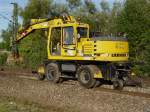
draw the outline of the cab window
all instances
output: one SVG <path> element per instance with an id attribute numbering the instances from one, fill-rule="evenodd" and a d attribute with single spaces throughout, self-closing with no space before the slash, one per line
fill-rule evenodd
<path id="1" fill-rule="evenodd" d="M 52 28 L 51 37 L 51 46 L 49 47 L 53 47 L 51 49 L 51 54 L 54 55 L 60 55 L 61 49 L 61 27 L 55 27 L 57 28 Z"/>
<path id="2" fill-rule="evenodd" d="M 87 38 L 87 35 L 88 29 L 83 27 L 79 27 L 77 28 L 78 38 Z"/>
<path id="3" fill-rule="evenodd" d="M 66 45 L 74 44 L 73 39 L 74 35 L 73 37 L 73 27 L 66 27 L 64 28 L 63 29 L 63 44 Z"/>

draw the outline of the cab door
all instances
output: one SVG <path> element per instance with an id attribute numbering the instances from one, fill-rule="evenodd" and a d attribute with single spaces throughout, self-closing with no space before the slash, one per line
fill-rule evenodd
<path id="1" fill-rule="evenodd" d="M 62 41 L 62 54 L 61 52 L 62 56 L 75 56 L 76 54 L 76 45 L 75 32 L 73 27 L 71 26 L 65 26 L 67 27 L 63 27 L 62 30 L 62 38 L 63 36 Z"/>

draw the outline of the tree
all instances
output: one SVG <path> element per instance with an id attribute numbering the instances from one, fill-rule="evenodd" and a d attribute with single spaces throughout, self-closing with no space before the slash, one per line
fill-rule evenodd
<path id="1" fill-rule="evenodd" d="M 82 4 L 81 1 L 82 0 L 65 0 L 68 2 L 70 10 L 72 11 L 74 9 L 78 7 Z"/>
<path id="2" fill-rule="evenodd" d="M 23 63 L 24 61 L 24 66 L 22 67 L 25 67 L 34 69 L 38 66 L 36 65 L 42 64 L 43 60 L 47 58 L 47 51 L 46 46 L 47 48 L 46 44 L 47 46 L 47 40 L 44 38 L 45 36 L 43 32 L 39 30 L 35 30 L 37 31 L 33 31 L 35 32 L 31 34 L 26 38 L 25 38 L 20 42 L 19 46 L 19 50 L 20 54 L 23 58 L 24 59 Z"/>
<path id="3" fill-rule="evenodd" d="M 90 0 L 85 0 L 85 6 L 88 12 L 92 14 L 96 13 L 97 10 L 95 4 Z"/>
<path id="4" fill-rule="evenodd" d="M 109 18 L 108 22 L 109 20 L 109 24 L 106 26 L 110 26 L 108 27 L 108 31 L 112 34 L 116 36 L 117 34 L 117 19 L 119 15 L 120 14 L 123 7 L 121 3 L 122 2 L 120 2 L 117 0 L 115 0 L 113 4 L 113 6 L 110 12 Z"/>
<path id="5" fill-rule="evenodd" d="M 68 12 L 68 7 L 64 4 L 54 4 L 51 9 L 51 17 L 58 17 L 62 15 L 63 14 L 68 14 L 69 10 Z"/>
<path id="6" fill-rule="evenodd" d="M 97 11 L 95 4 L 90 0 L 85 0 L 83 5 L 75 11 L 74 16 L 76 17 L 80 17 L 81 18 L 81 22 L 88 23 L 90 25 L 90 29 L 91 31 L 95 31 L 97 28 L 96 22 L 97 23 L 98 22 L 96 18 L 97 14 L 96 15 Z"/>
<path id="7" fill-rule="evenodd" d="M 112 11 L 115 12 L 120 12 L 120 11 L 122 7 L 121 2 L 120 2 L 116 0 L 115 2 L 114 0 Z"/>
<path id="8" fill-rule="evenodd" d="M 47 58 L 47 54 L 46 45 L 47 45 L 46 41 L 47 37 L 45 36 L 44 31 L 40 30 L 38 30 L 28 36 L 24 39 L 21 42 L 19 46 L 20 53 L 23 57 L 24 59 L 25 67 L 29 67 L 34 69 L 37 65 L 42 63 L 45 58 Z M 27 24 L 30 19 L 34 19 L 52 17 L 53 12 L 52 11 L 51 9 L 53 8 L 53 1 L 51 0 L 30 0 L 29 2 L 28 0 L 27 6 L 20 12 L 20 16 L 23 18 L 24 24 Z"/>
<path id="9" fill-rule="evenodd" d="M 46 18 L 51 17 L 51 11 L 53 4 L 53 0 L 29 0 L 26 7 L 20 11 L 20 15 L 23 19 L 23 23 L 25 24 L 30 23 L 28 22 L 32 19 L 42 18 Z"/>
<path id="10" fill-rule="evenodd" d="M 1 43 L 1 49 L 5 49 L 9 51 L 10 51 L 11 47 L 10 42 L 11 42 L 12 32 L 13 28 L 12 30 L 12 26 L 13 25 L 9 24 L 7 29 L 6 30 L 2 30 L 2 32 L 1 36 L 3 41 Z"/>
<path id="11" fill-rule="evenodd" d="M 113 34 L 114 26 L 114 22 L 113 24 L 114 20 L 114 19 L 111 13 L 111 10 L 108 2 L 104 0 L 102 0 L 100 3 L 100 7 L 102 11 L 100 13 L 100 18 L 99 16 L 101 23 L 100 21 L 101 28 L 101 32 L 105 34 L 110 35 L 112 32 Z"/>
<path id="12" fill-rule="evenodd" d="M 145 74 L 149 72 L 150 72 L 150 62 L 148 58 L 150 57 L 149 47 L 150 43 L 148 35 L 150 34 L 150 30 L 149 32 L 150 26 L 150 2 L 147 0 L 126 0 L 124 7 L 124 8 L 121 13 L 118 17 L 117 22 L 118 26 L 117 24 L 118 31 L 125 32 L 127 35 L 129 41 L 130 47 L 130 60 L 133 62 L 141 62 L 141 61 L 145 64 L 138 66 L 140 65 L 135 65 L 135 71 L 142 74 L 145 73 Z"/>
<path id="13" fill-rule="evenodd" d="M 100 2 L 100 4 L 102 11 L 107 12 L 111 11 L 110 10 L 109 3 L 107 1 L 103 0 Z"/>

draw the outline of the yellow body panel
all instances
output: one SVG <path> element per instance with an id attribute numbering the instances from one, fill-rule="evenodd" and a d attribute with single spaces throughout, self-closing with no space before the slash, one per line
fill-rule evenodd
<path id="1" fill-rule="evenodd" d="M 37 71 L 38 71 L 39 74 L 44 75 L 45 74 L 45 70 L 44 66 L 39 66 Z"/>
<path id="2" fill-rule="evenodd" d="M 103 61 L 128 61 L 128 51 L 129 53 L 128 46 L 128 42 L 124 41 L 125 42 L 119 41 L 97 41 L 95 45 L 94 41 L 89 41 L 85 40 L 81 42 L 79 42 L 77 46 L 73 45 L 75 46 L 69 46 L 67 52 L 64 52 L 64 50 L 67 50 L 62 48 L 62 51 L 60 56 L 52 56 L 49 51 L 48 58 L 48 59 L 59 60 L 80 60 Z M 73 50 L 69 50 L 72 49 L 75 47 L 75 49 Z M 93 46 L 96 45 L 95 47 Z M 87 47 L 84 47 L 85 46 Z"/>
<path id="3" fill-rule="evenodd" d="M 129 52 L 128 49 L 128 42 L 124 41 L 98 41 L 94 44 L 98 47 L 96 49 L 98 50 L 94 53 L 128 53 Z"/>
<path id="4" fill-rule="evenodd" d="M 94 74 L 94 78 L 103 78 L 102 73 L 100 70 L 99 72 Z"/>

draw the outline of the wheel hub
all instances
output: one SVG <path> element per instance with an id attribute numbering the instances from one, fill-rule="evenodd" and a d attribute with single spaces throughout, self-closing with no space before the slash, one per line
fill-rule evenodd
<path id="1" fill-rule="evenodd" d="M 90 78 L 89 72 L 83 71 L 81 72 L 81 76 L 80 76 L 83 83 L 85 83 L 85 84 L 89 82 Z"/>

